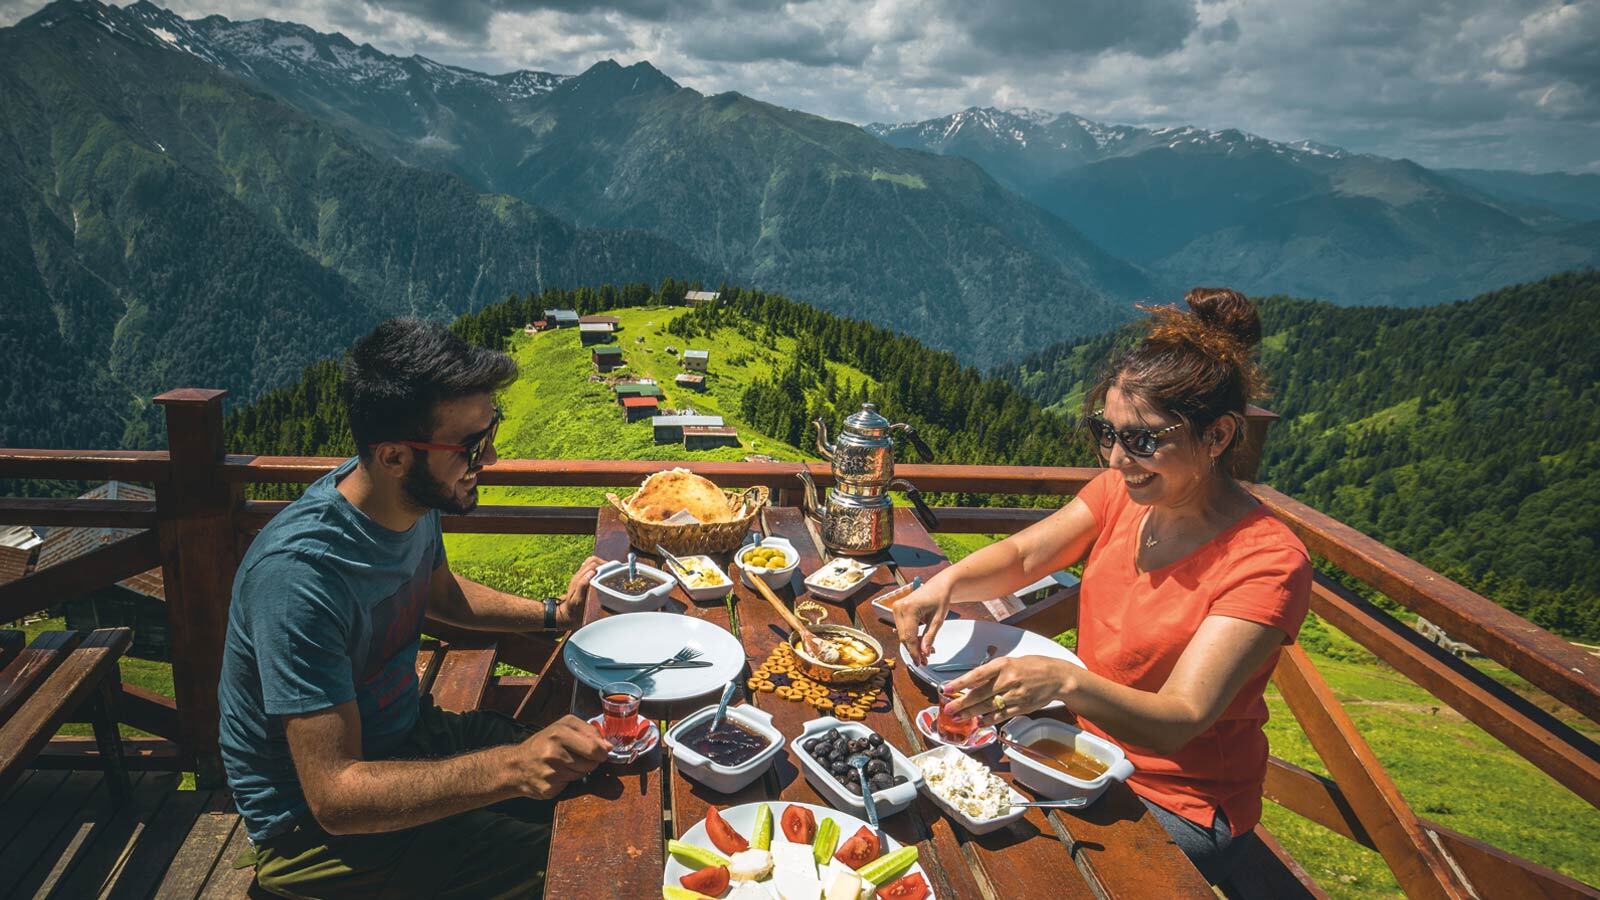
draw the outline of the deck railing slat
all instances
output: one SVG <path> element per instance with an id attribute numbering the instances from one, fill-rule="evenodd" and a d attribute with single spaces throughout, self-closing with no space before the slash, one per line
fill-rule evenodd
<path id="1" fill-rule="evenodd" d="M 1293 529 L 1309 549 L 1399 603 L 1433 621 L 1458 640 L 1464 641 L 1596 722 L 1600 722 L 1600 661 L 1568 642 L 1351 527 L 1265 485 L 1251 485 L 1252 492 Z"/>

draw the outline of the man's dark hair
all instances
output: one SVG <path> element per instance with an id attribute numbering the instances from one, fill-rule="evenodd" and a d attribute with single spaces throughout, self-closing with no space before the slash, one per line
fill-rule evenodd
<path id="1" fill-rule="evenodd" d="M 430 440 L 434 426 L 436 404 L 474 394 L 497 392 L 515 381 L 517 364 L 506 354 L 471 345 L 438 323 L 416 318 L 392 318 L 378 325 L 373 331 L 356 342 L 345 358 L 342 393 L 358 454 L 367 460 L 375 444 L 396 440 Z"/>

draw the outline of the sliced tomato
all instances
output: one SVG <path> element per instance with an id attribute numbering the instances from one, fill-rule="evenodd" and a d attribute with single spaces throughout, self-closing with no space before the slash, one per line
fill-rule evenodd
<path id="1" fill-rule="evenodd" d="M 710 807 L 705 820 L 707 834 L 714 846 L 722 853 L 729 856 L 749 849 L 749 842 L 723 819 L 715 807 Z"/>
<path id="2" fill-rule="evenodd" d="M 902 877 L 882 887 L 878 888 L 876 897 L 888 900 L 923 900 L 930 895 L 930 890 L 923 876 L 917 872 Z"/>
<path id="3" fill-rule="evenodd" d="M 784 811 L 781 818 L 781 828 L 786 838 L 793 843 L 809 844 L 813 841 L 817 828 L 814 815 L 809 809 L 791 804 Z"/>
<path id="4" fill-rule="evenodd" d="M 714 897 L 719 896 L 728 889 L 730 882 L 729 868 L 722 866 L 710 866 L 681 877 L 679 882 L 684 888 Z"/>
<path id="5" fill-rule="evenodd" d="M 835 855 L 835 859 L 852 869 L 859 869 L 878 858 L 880 851 L 879 839 L 868 826 L 861 826 L 856 833 L 839 848 Z"/>

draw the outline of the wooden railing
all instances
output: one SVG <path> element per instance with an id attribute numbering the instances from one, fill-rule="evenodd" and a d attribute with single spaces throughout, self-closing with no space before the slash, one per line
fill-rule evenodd
<path id="1" fill-rule="evenodd" d="M 223 450 L 222 391 L 178 390 L 156 397 L 167 413 L 168 451 L 0 450 L 0 479 L 126 480 L 154 485 L 157 502 L 0 498 L 0 523 L 131 528 L 137 534 L 0 588 L 0 622 L 10 621 L 157 566 L 165 573 L 175 697 L 162 697 L 126 684 L 121 719 L 159 738 L 131 742 L 130 765 L 195 771 L 202 784 L 219 784 L 216 694 L 232 577 L 247 540 L 286 504 L 244 499 L 247 484 L 308 484 L 339 463 L 338 459 L 228 455 Z M 1304 652 L 1294 646 L 1282 654 L 1273 680 L 1333 778 L 1324 778 L 1274 757 L 1269 768 L 1266 795 L 1289 810 L 1380 853 L 1407 893 L 1416 896 L 1503 896 L 1600 897 L 1594 888 L 1415 815 Z M 1249 488 L 1318 555 L 1408 609 L 1425 616 L 1591 721 L 1600 721 L 1600 664 L 1582 650 L 1372 539 L 1263 484 Z M 1311 602 L 1316 614 L 1589 803 L 1600 807 L 1600 746 L 1535 704 L 1437 647 L 1368 601 L 1319 574 Z M 627 487 L 666 465 L 683 465 L 727 487 L 767 485 L 780 506 L 800 502 L 798 471 L 808 471 L 821 486 L 831 482 L 827 464 L 568 460 L 502 460 L 479 477 L 483 485 Z M 1080 490 L 1100 469 L 902 464 L 896 471 L 925 491 L 1068 496 Z M 513 534 L 593 534 L 597 513 L 594 507 L 489 505 L 443 519 L 448 531 Z M 1051 510 L 1022 508 L 940 508 L 941 531 L 1009 534 L 1044 518 Z M 1052 635 L 1076 626 L 1076 596 L 1069 593 L 1030 611 L 1022 627 Z M 548 662 L 552 645 L 543 639 L 514 637 L 500 642 L 502 660 L 539 672 Z M 82 742 L 58 741 L 40 762 L 44 766 L 93 765 Z M 1251 410 L 1253 450 L 1241 474 L 1251 479 L 1270 412 Z"/>

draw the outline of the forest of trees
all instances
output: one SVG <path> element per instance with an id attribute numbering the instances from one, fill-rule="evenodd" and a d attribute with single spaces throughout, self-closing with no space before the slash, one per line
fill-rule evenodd
<path id="1" fill-rule="evenodd" d="M 1489 293 L 1473 300 L 1421 309 L 1348 308 L 1275 296 L 1259 300 L 1264 329 L 1262 363 L 1273 389 L 1263 404 L 1284 416 L 1267 437 L 1262 479 L 1544 626 L 1580 639 L 1600 642 L 1600 567 L 1594 560 L 1600 541 L 1600 272 L 1566 274 Z M 1133 327 L 1083 342 L 1059 345 L 1004 373 L 1034 399 L 1071 408 L 1117 346 L 1137 334 Z"/>

